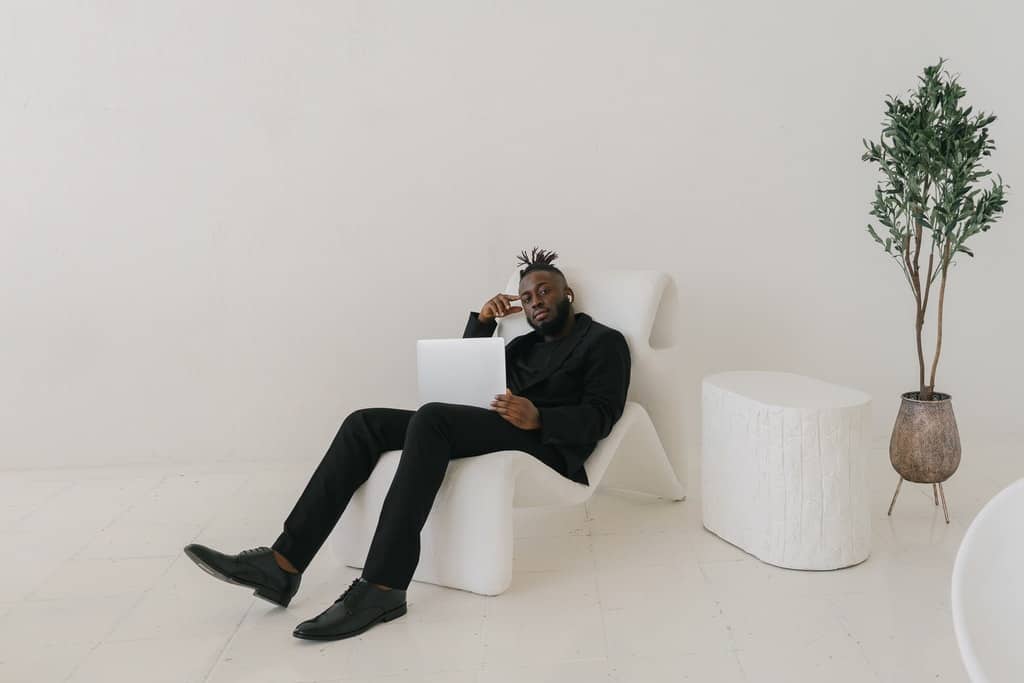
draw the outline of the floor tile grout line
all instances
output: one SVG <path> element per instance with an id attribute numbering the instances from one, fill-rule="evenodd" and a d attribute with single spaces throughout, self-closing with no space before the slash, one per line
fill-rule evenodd
<path id="1" fill-rule="evenodd" d="M 210 515 L 208 519 L 202 524 L 197 532 L 189 541 L 191 543 L 201 536 L 216 520 L 218 513 L 215 513 Z M 229 494 L 234 494 L 241 490 L 256 476 L 254 472 L 249 472 L 242 481 Z M 223 507 L 220 511 L 223 512 Z"/>
<path id="2" fill-rule="evenodd" d="M 83 656 L 64 680 L 65 682 L 70 680 L 95 651 L 103 644 L 107 642 L 110 635 L 115 632 L 120 625 L 142 602 L 147 596 L 155 585 L 165 576 L 169 573 L 176 562 L 172 561 L 167 566 L 163 572 L 156 578 L 151 586 L 141 592 L 137 599 L 118 617 L 107 631 L 88 652 Z"/>
<path id="3" fill-rule="evenodd" d="M 219 663 L 224 653 L 235 638 L 239 631 L 242 624 L 253 609 L 257 600 L 253 598 L 248 607 L 243 613 L 241 617 L 228 637 L 213 659 L 213 663 L 202 679 L 203 683 L 207 683 Z"/>
<path id="4" fill-rule="evenodd" d="M 484 602 L 484 610 L 481 620 L 481 656 L 475 671 L 478 676 L 480 671 L 486 670 L 488 619 L 490 612 L 491 600 Z M 591 519 L 585 500 L 582 504 L 584 512 L 584 526 L 587 532 L 583 534 L 562 533 L 557 535 L 528 537 L 513 537 L 514 544 L 520 538 L 543 538 L 547 539 L 554 538 L 563 539 L 567 537 L 576 537 L 581 536 L 590 537 Z M 527 570 L 517 570 L 513 565 L 513 575 L 517 573 L 558 573 L 565 570 L 559 569 Z M 588 545 L 592 554 L 592 541 L 588 541 Z M 595 588 L 598 588 L 596 575 L 594 575 Z M 602 616 L 602 627 L 603 625 L 603 614 Z M 607 643 L 605 650 L 607 654 Z M 598 605 L 600 611 L 600 603 Z"/>
<path id="5" fill-rule="evenodd" d="M 586 500 L 584 501 L 585 521 L 588 533 L 586 535 L 588 539 L 587 548 L 590 556 L 598 609 L 600 615 L 603 641 L 603 651 L 611 669 L 615 680 L 619 680 L 618 672 L 611 663 L 608 630 L 603 597 L 596 554 L 594 549 L 593 521 L 593 517 Z"/>
<path id="6" fill-rule="evenodd" d="M 61 482 L 65 485 L 44 498 L 43 500 L 38 502 L 36 506 L 13 521 L 19 524 L 28 520 L 34 515 L 46 508 L 48 504 L 60 494 L 65 492 L 74 486 L 74 481 Z"/>
<path id="7" fill-rule="evenodd" d="M 876 683 L 882 683 L 880 673 L 865 650 L 861 641 L 854 635 L 853 630 L 847 622 L 845 616 L 841 613 L 839 605 L 830 598 L 828 600 L 836 609 L 835 618 L 839 622 L 840 626 L 853 643 L 859 655 L 873 675 Z"/>
<path id="8" fill-rule="evenodd" d="M 722 620 L 728 642 L 730 656 L 735 660 L 739 668 L 744 682 L 748 680 L 746 672 L 738 653 L 742 651 L 737 642 L 731 618 L 722 603 L 721 596 L 705 570 L 703 562 L 696 561 L 697 568 L 703 579 L 712 600 L 722 616 Z M 713 562 L 710 564 L 720 564 L 720 562 Z M 746 561 L 744 558 L 736 561 Z"/>
<path id="9" fill-rule="evenodd" d="M 23 600 L 28 601 L 32 600 L 32 595 L 51 577 L 55 575 L 63 566 L 66 562 L 82 559 L 80 555 L 101 533 L 107 529 L 118 519 L 122 516 L 131 505 L 129 502 L 119 513 L 114 514 L 113 518 L 94 532 L 94 533 L 83 540 L 80 539 L 78 547 L 66 557 L 62 559 L 58 565 L 50 572 L 40 579 L 37 585 L 30 590 Z M 140 492 L 139 497 L 144 495 L 159 485 L 163 478 L 161 478 L 153 487 L 142 492 Z M 74 484 L 69 484 L 69 488 Z"/>
<path id="10" fill-rule="evenodd" d="M 279 466 L 284 470 L 297 461 L 292 457 L 283 457 L 279 458 L 242 458 L 226 460 L 191 459 L 185 460 L 144 460 L 125 462 L 111 462 L 70 466 L 66 465 L 57 465 L 49 467 L 10 467 L 0 468 L 0 476 L 7 474 L 16 475 L 55 473 L 82 470 L 92 472 L 107 470 L 135 470 L 142 471 L 172 468 L 177 469 L 193 469 L 201 472 L 212 469 L 221 473 L 243 473 L 251 470 L 252 466 Z M 53 481 L 45 478 L 38 481 Z"/>
<path id="11" fill-rule="evenodd" d="M 731 658 L 736 664 L 740 672 L 741 678 L 741 683 L 745 683 L 751 679 L 749 678 L 745 668 L 739 655 L 743 651 L 738 649 L 734 649 L 729 652 Z"/>
<path id="12" fill-rule="evenodd" d="M 91 558 L 82 558 L 81 554 L 87 546 L 91 544 L 99 535 L 127 517 L 129 512 L 137 507 L 141 499 L 161 486 L 165 481 L 172 480 L 172 472 L 165 472 L 152 487 L 139 494 L 138 498 L 119 513 L 92 536 L 68 559 L 124 559 L 162 557 L 176 557 L 179 553 L 171 555 L 121 556 L 114 558 L 101 557 Z M 197 525 L 198 529 L 187 541 L 194 542 L 215 520 L 218 513 L 212 513 L 205 521 Z M 247 473 L 242 480 L 230 493 L 236 492 L 245 486 L 255 475 L 251 473 Z"/>
<path id="13" fill-rule="evenodd" d="M 80 556 L 84 549 L 103 533 L 109 529 L 126 516 L 129 511 L 137 504 L 138 500 L 155 490 L 167 479 L 168 475 L 164 472 L 152 486 L 139 493 L 135 500 L 126 504 L 125 507 L 90 537 L 85 544 L 81 545 L 78 549 L 69 559 L 83 559 Z"/>

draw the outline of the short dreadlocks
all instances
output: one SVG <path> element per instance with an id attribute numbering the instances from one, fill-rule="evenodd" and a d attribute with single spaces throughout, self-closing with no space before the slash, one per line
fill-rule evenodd
<path id="1" fill-rule="evenodd" d="M 524 249 L 518 257 L 518 262 L 527 267 L 519 271 L 521 279 L 531 272 L 538 271 L 546 271 L 556 273 L 562 277 L 563 282 L 567 280 L 561 270 L 551 264 L 558 256 L 557 252 L 543 250 L 537 247 L 533 247 L 529 255 Z"/>

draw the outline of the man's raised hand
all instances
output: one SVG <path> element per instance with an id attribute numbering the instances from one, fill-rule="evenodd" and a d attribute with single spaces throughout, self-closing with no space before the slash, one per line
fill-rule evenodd
<path id="1" fill-rule="evenodd" d="M 530 400 L 520 396 L 513 395 L 508 387 L 504 395 L 497 395 L 491 403 L 492 408 L 496 410 L 504 419 L 520 429 L 529 430 L 540 429 L 541 425 L 539 411 Z"/>
<path id="2" fill-rule="evenodd" d="M 524 309 L 511 303 L 521 298 L 517 295 L 499 293 L 484 303 L 478 315 L 480 322 L 487 323 L 491 321 L 496 317 L 503 317 L 510 314 L 522 311 Z"/>

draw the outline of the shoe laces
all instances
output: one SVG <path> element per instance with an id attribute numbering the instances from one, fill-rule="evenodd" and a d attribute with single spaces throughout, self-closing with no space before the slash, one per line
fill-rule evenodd
<path id="1" fill-rule="evenodd" d="M 268 552 L 270 548 L 264 547 L 258 547 L 256 548 L 242 550 L 238 555 L 240 556 L 251 555 Z"/>
<path id="2" fill-rule="evenodd" d="M 350 585 L 335 602 L 335 603 L 339 602 L 343 600 L 347 597 L 354 587 L 360 583 L 361 578 L 355 578 Z"/>

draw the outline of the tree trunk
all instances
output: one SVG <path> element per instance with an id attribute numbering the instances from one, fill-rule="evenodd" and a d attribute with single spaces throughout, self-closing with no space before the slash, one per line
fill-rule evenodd
<path id="1" fill-rule="evenodd" d="M 918 304 L 916 323 L 916 343 L 919 365 L 919 397 L 922 400 L 929 400 L 925 398 L 926 390 L 930 394 L 925 384 L 925 364 L 922 341 L 922 334 L 924 322 L 924 312 Z"/>
<path id="2" fill-rule="evenodd" d="M 948 238 L 944 248 L 944 255 L 942 267 L 942 271 L 937 318 L 937 337 L 935 354 L 932 365 L 930 378 L 931 386 L 934 387 L 937 367 L 941 351 L 942 343 L 942 334 L 944 303 L 944 297 L 947 281 L 947 276 L 949 261 L 951 256 L 950 245 Z"/>

